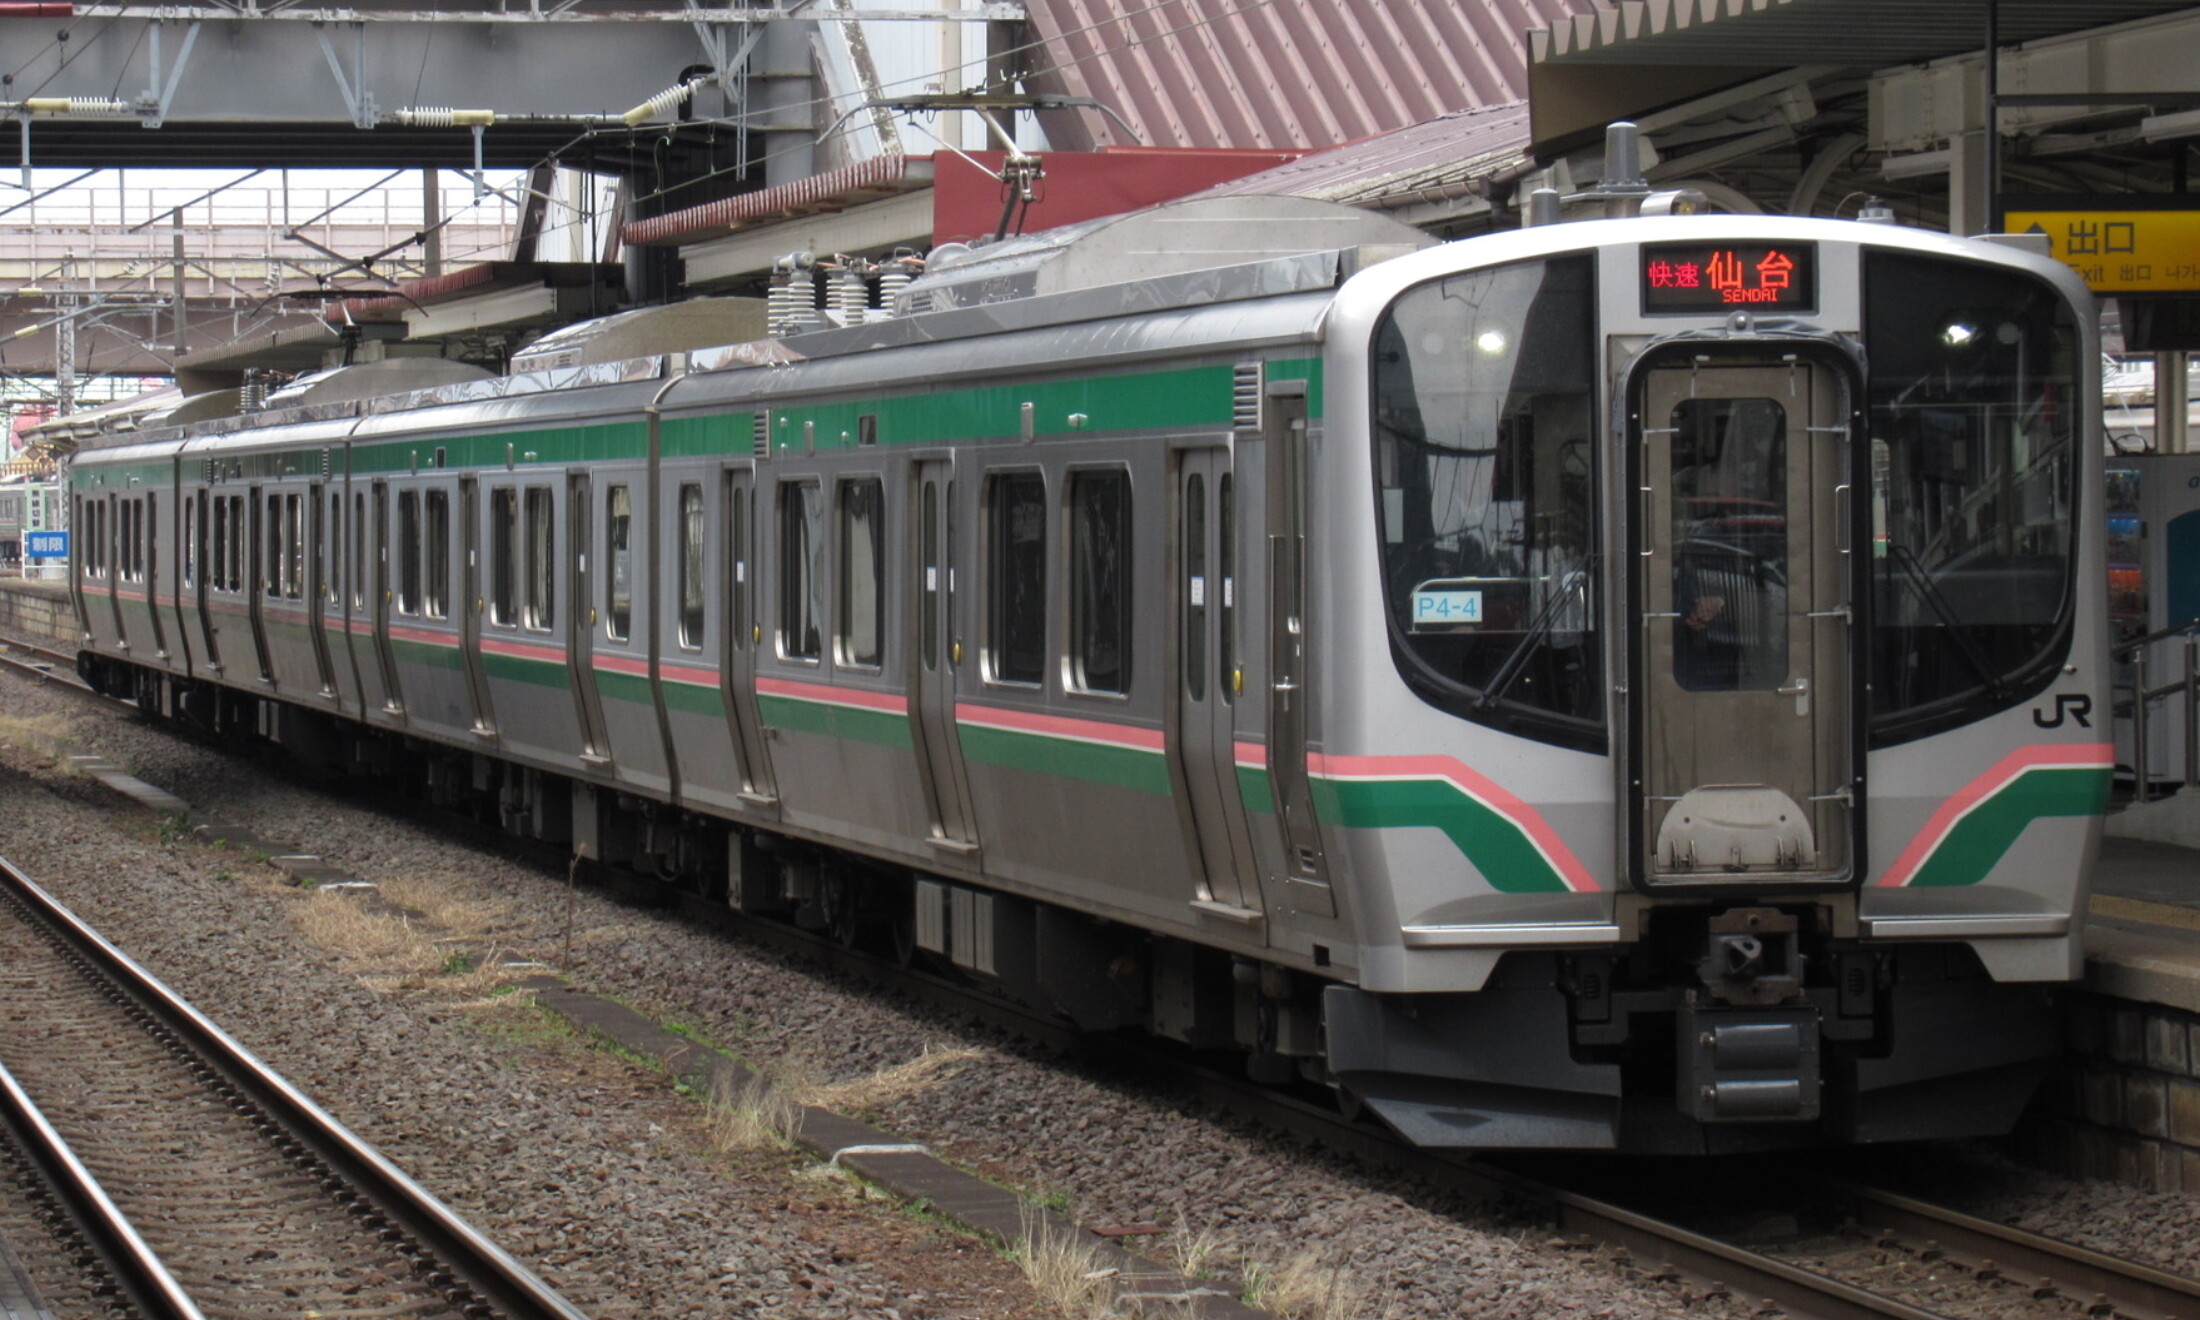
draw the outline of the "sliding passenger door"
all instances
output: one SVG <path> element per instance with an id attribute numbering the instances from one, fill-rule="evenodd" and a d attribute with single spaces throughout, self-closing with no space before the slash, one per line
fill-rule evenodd
<path id="1" fill-rule="evenodd" d="M 1174 579 L 1175 641 L 1172 664 L 1177 713 L 1172 746 L 1188 803 L 1194 841 L 1204 877 L 1202 901 L 1251 916 L 1263 910 L 1259 877 L 1239 786 L 1236 759 L 1237 725 L 1243 671 L 1238 649 L 1239 522 L 1237 489 L 1230 451 L 1219 447 L 1184 451 L 1176 474 Z"/>
<path id="2" fill-rule="evenodd" d="M 740 797 L 761 805 L 776 803 L 776 788 L 756 691 L 756 654 L 765 633 L 756 612 L 757 536 L 753 465 L 745 465 L 725 472 L 722 509 L 725 539 L 723 685 L 731 737 L 737 753 L 742 781 Z"/>
<path id="3" fill-rule="evenodd" d="M 376 668 L 381 678 L 382 710 L 387 714 L 402 717 L 404 708 L 391 632 L 392 620 L 391 550 L 392 544 L 389 489 L 386 481 L 376 480 L 372 487 L 372 551 L 371 602 Z"/>
<path id="4" fill-rule="evenodd" d="M 471 729 L 474 734 L 493 738 L 496 730 L 482 644 L 483 591 L 481 577 L 483 542 L 481 535 L 481 496 L 477 477 L 461 476 L 458 497 L 461 513 L 460 564 L 461 590 L 457 608 L 460 636 L 460 657 L 465 669 L 471 712 Z"/>
<path id="5" fill-rule="evenodd" d="M 339 696 L 334 679 L 334 668 L 327 637 L 328 609 L 332 592 L 329 585 L 328 529 L 325 524 L 324 485 L 314 484 L 309 487 L 305 511 L 309 526 L 305 531 L 309 570 L 306 584 L 307 628 L 319 676 L 319 695 L 327 700 Z"/>
<path id="6" fill-rule="evenodd" d="M 186 528 L 186 537 L 193 542 L 191 572 L 187 574 L 205 665 L 217 675 L 222 669 L 218 640 L 218 629 L 209 598 L 209 589 L 218 584 L 221 564 L 221 533 L 213 519 L 222 507 L 222 498 L 202 488 L 192 496 L 196 525 Z"/>
<path id="7" fill-rule="evenodd" d="M 278 593 L 280 567 L 279 508 L 271 507 L 269 501 L 280 497 L 270 496 L 260 487 L 251 487 L 245 502 L 248 520 L 245 538 L 249 569 L 243 587 L 260 682 L 273 684 L 275 672 L 268 637 L 267 600 Z"/>
<path id="8" fill-rule="evenodd" d="M 948 460 L 928 460 L 915 464 L 916 510 L 913 529 L 917 569 L 911 580 L 917 643 L 909 682 L 918 747 L 918 772 L 929 812 L 933 843 L 950 851 L 969 852 L 977 847 L 977 833 L 956 725 L 956 673 L 960 658 L 953 604 L 955 581 L 953 468 Z"/>
<path id="9" fill-rule="evenodd" d="M 581 760 L 596 767 L 608 766 L 612 754 L 605 728 L 602 700 L 594 679 L 593 642 L 600 618 L 593 586 L 592 557 L 596 548 L 592 532 L 591 479 L 584 470 L 568 473 L 568 543 L 575 552 L 565 557 L 569 574 L 567 626 L 568 670 L 581 732 Z"/>

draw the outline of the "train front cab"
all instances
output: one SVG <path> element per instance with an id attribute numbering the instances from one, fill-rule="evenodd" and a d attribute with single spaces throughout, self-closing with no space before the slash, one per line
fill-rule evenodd
<path id="1" fill-rule="evenodd" d="M 1437 821 L 1457 847 L 1395 828 L 1345 830 L 1355 874 L 1386 877 L 1398 943 L 1368 934 L 1361 985 L 1325 992 L 1329 1060 L 1341 1083 L 1416 1141 L 1439 1146 L 1596 1146 L 1678 1152 L 1965 1135 L 2009 1128 L 2058 1045 L 2051 987 L 2078 972 L 2075 924 L 2108 781 L 2108 755 L 2091 723 L 2103 674 L 2099 553 L 2079 504 L 2098 488 L 2088 303 L 2063 272 L 2005 249 L 1861 226 L 1723 218 L 1553 227 L 1502 240 L 1495 268 L 1446 274 L 1425 254 L 1348 325 L 1366 325 L 1382 628 L 1407 697 L 1364 726 L 1332 725 L 1329 740 L 1449 762 L 1480 823 Z M 1705 276 L 1727 283 L 1778 291 L 1735 311 Z M 1667 281 L 1686 265 L 1703 287 L 1674 296 Z M 1606 419 L 1594 449 L 1579 442 L 1586 416 Z M 1432 733 L 1429 705 L 1456 718 Z"/>

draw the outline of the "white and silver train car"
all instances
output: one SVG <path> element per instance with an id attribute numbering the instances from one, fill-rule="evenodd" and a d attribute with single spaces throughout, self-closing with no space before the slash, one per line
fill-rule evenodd
<path id="1" fill-rule="evenodd" d="M 2090 297 L 2069 271 L 2020 247 L 1869 224 L 1761 217 L 1633 218 L 1547 225 L 1440 246 L 1359 212 L 1269 200 L 1189 203 L 936 263 L 892 318 L 751 343 L 200 423 L 80 455 L 71 469 L 84 672 L 155 711 L 281 742 L 333 770 L 394 774 L 532 835 L 962 972 L 1095 1029 L 1139 1028 L 1199 1049 L 1242 1050 L 1256 1076 L 1328 1087 L 1426 1145 L 1708 1151 L 2003 1131 L 2058 1047 L 2053 992 L 2079 971 L 2079 923 L 2109 780 L 2097 354 Z"/>

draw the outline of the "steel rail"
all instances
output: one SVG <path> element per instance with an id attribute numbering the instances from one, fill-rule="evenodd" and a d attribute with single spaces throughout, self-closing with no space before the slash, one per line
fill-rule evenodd
<path id="1" fill-rule="evenodd" d="M 137 1314 L 147 1320 L 204 1320 L 204 1316 L 5 1066 L 0 1066 L 0 1118 L 12 1137 L 16 1148 L 34 1167 L 109 1272 L 112 1280 Z"/>
<path id="2" fill-rule="evenodd" d="M 2040 1280 L 2075 1300 L 2084 1301 L 2089 1294 L 2105 1299 L 2120 1314 L 2128 1316 L 2151 1312 L 2164 1317 L 2200 1316 L 2200 1281 L 1891 1192 L 1834 1181 L 1829 1190 L 1851 1203 L 1853 1218 L 1866 1227 L 1924 1238 L 1975 1268 Z"/>
<path id="3" fill-rule="evenodd" d="M 1791 1316 L 1828 1320 L 1947 1320 L 1942 1313 L 1925 1310 L 1694 1232 L 1661 1220 L 1571 1192 L 1558 1192 L 1560 1227 L 1579 1232 L 1661 1261 L 1686 1272 L 1725 1283 L 1748 1296 L 1769 1300 Z"/>
<path id="4" fill-rule="evenodd" d="M 0 858 L 0 884 L 73 950 L 111 979 L 134 1003 L 175 1034 L 339 1176 L 366 1195 L 379 1212 L 434 1255 L 443 1267 L 509 1320 L 587 1320 L 587 1316 L 268 1067 L 235 1040 L 74 915 L 5 858 Z"/>

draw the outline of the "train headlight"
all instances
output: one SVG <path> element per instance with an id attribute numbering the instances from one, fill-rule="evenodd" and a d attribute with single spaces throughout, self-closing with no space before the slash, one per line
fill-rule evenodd
<path id="1" fill-rule="evenodd" d="M 1505 352 L 1509 345 L 1508 336 L 1500 329 L 1491 328 L 1481 331 L 1475 338 L 1475 346 L 1484 354 L 1495 355 Z"/>
<path id="2" fill-rule="evenodd" d="M 1961 348 L 1969 346 L 1977 339 L 1980 330 L 1974 325 L 1960 321 L 1953 321 L 1944 326 L 1940 334 L 1941 342 L 1952 348 Z"/>

